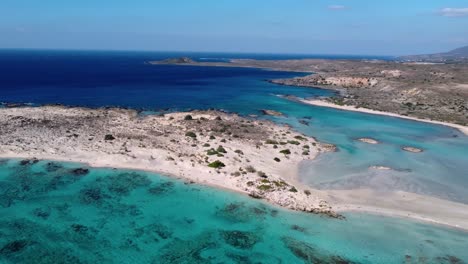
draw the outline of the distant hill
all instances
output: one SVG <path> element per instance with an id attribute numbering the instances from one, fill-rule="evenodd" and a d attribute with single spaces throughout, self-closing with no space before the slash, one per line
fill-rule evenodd
<path id="1" fill-rule="evenodd" d="M 403 61 L 408 61 L 431 62 L 468 62 L 468 46 L 458 48 L 448 52 L 442 53 L 432 54 L 420 55 L 416 55 L 404 56 L 397 58 Z"/>

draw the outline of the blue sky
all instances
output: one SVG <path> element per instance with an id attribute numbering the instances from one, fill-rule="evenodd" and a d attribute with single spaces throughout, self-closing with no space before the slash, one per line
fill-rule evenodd
<path id="1" fill-rule="evenodd" d="M 468 44 L 468 0 L 281 0 L 98 0 L 0 0 L 0 48 L 100 49 L 123 50 L 217 51 L 238 52 L 337 54 L 402 55 L 444 51 Z"/>

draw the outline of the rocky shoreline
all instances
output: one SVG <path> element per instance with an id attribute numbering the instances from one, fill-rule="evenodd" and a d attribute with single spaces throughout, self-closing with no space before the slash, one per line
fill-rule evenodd
<path id="1" fill-rule="evenodd" d="M 466 126 L 468 122 L 468 73 L 468 63 L 451 64 L 447 63 L 433 64 L 423 64 L 411 62 L 371 60 L 337 60 L 315 59 L 283 60 L 268 60 L 234 59 L 228 63 L 214 62 L 195 62 L 178 60 L 159 62 L 149 62 L 155 64 L 167 63 L 181 65 L 264 68 L 276 70 L 309 73 L 309 75 L 294 78 L 270 80 L 270 82 L 282 85 L 319 88 L 339 91 L 338 95 L 329 101 L 336 104 L 370 109 L 423 119 L 434 120 Z"/>
<path id="2" fill-rule="evenodd" d="M 268 121 L 244 118 L 234 114 L 228 114 L 217 111 L 197 111 L 159 115 L 141 116 L 133 110 L 115 108 L 97 109 L 57 106 L 5 108 L 0 109 L 0 157 L 9 158 L 26 158 L 25 163 L 37 159 L 68 161 L 84 163 L 97 167 L 124 168 L 151 171 L 182 178 L 188 181 L 227 189 L 243 193 L 257 199 L 263 199 L 269 202 L 289 209 L 326 215 L 335 218 L 342 218 L 325 201 L 315 194 L 315 190 L 293 185 L 289 180 L 295 178 L 296 168 L 301 161 L 315 158 L 320 152 L 333 150 L 332 146 L 319 143 L 314 139 L 298 133 L 285 126 L 280 126 Z"/>

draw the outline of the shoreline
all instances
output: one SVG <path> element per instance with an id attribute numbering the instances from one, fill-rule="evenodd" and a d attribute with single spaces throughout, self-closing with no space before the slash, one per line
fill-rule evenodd
<path id="1" fill-rule="evenodd" d="M 340 213 L 344 213 L 348 212 L 365 214 L 392 218 L 397 219 L 406 219 L 414 222 L 418 222 L 424 224 L 435 225 L 462 231 L 468 233 L 468 223 L 461 221 L 457 224 L 442 220 L 439 220 L 413 212 L 397 209 L 355 204 L 339 203 L 330 202 L 335 212 Z M 43 157 L 37 160 L 45 161 L 68 162 L 80 164 L 96 169 L 114 169 L 142 171 L 155 174 L 172 179 L 181 180 L 189 184 L 196 184 L 223 191 L 232 192 L 230 193 L 242 195 L 251 199 L 255 199 L 246 191 L 228 187 L 218 184 L 200 181 L 195 181 L 189 177 L 180 176 L 166 172 L 163 170 L 146 167 L 142 167 L 134 165 L 124 165 L 116 164 L 108 165 L 98 164 L 100 163 L 87 160 L 77 160 L 69 158 L 47 157 Z M 35 159 L 34 155 L 8 155 L 0 154 L 0 158 L 9 160 L 18 159 Z M 319 194 L 320 198 L 332 195 L 336 195 L 342 191 L 312 190 L 314 194 Z M 265 199 L 256 199 L 271 206 L 280 208 L 284 210 L 290 210 L 293 212 L 300 212 L 300 211 L 285 207 Z M 285 177 L 288 182 L 297 186 L 303 185 L 297 178 L 291 174 Z M 361 190 L 350 190 L 342 193 L 359 191 Z M 298 166 L 293 171 L 297 173 Z M 435 198 L 425 197 L 430 199 L 439 200 Z M 450 204 L 453 203 L 448 201 L 443 201 Z M 413 195 L 415 196 L 424 197 L 420 195 Z"/>
<path id="2" fill-rule="evenodd" d="M 244 118 L 234 114 L 228 114 L 217 111 L 198 111 L 171 113 L 163 115 L 139 116 L 136 111 L 124 109 L 96 109 L 47 106 L 43 107 L 0 109 L 0 157 L 11 158 L 35 158 L 87 164 L 93 167 L 131 169 L 152 172 L 201 184 L 242 193 L 288 209 L 326 215 L 333 218 L 340 218 L 324 200 L 317 197 L 313 191 L 307 195 L 302 186 L 295 186 L 283 177 L 289 175 L 290 168 L 298 166 L 300 161 L 314 159 L 320 152 L 328 150 L 329 145 L 320 143 L 285 126 L 277 125 L 270 121 Z"/>
<path id="3" fill-rule="evenodd" d="M 334 146 L 318 142 L 313 138 L 298 133 L 287 126 L 282 126 L 266 120 L 250 119 L 216 111 L 199 111 L 172 113 L 159 116 L 139 116 L 136 111 L 125 109 L 97 109 L 48 106 L 42 107 L 0 109 L 0 157 L 7 158 L 52 160 L 85 164 L 93 167 L 137 170 L 160 174 L 169 177 L 242 194 L 290 210 L 324 215 L 333 218 L 343 218 L 339 212 L 356 211 L 386 216 L 408 218 L 468 230 L 468 223 L 460 222 L 460 216 L 465 210 L 468 218 L 468 206 L 441 200 L 436 203 L 427 203 L 435 200 L 429 196 L 419 196 L 419 201 L 409 200 L 405 197 L 416 197 L 411 194 L 399 197 L 388 195 L 375 204 L 371 204 L 375 209 L 363 210 L 362 200 L 373 195 L 359 190 L 341 191 L 315 189 L 302 183 L 298 178 L 300 165 L 303 161 L 315 159 L 321 153 L 333 151 Z M 213 168 L 209 167 L 215 159 L 221 161 L 225 167 Z M 223 150 L 215 151 L 216 146 L 223 146 Z M 436 206 L 442 210 L 430 210 Z M 197 132 L 193 139 L 191 131 Z M 451 203 L 450 209 L 443 207 Z M 395 200 L 402 203 L 392 204 Z M 288 153 L 281 153 L 287 149 Z"/>
<path id="4" fill-rule="evenodd" d="M 420 122 L 428 123 L 437 125 L 441 125 L 449 127 L 456 129 L 468 137 L 468 127 L 456 124 L 440 121 L 434 120 L 424 119 L 396 114 L 394 113 L 375 110 L 370 109 L 366 108 L 357 108 L 353 106 L 345 105 L 342 106 L 321 100 L 314 99 L 310 100 L 304 99 L 300 99 L 297 101 L 307 104 L 321 107 L 325 107 L 337 109 L 347 111 L 359 112 L 363 113 L 393 117 L 409 120 Z"/>

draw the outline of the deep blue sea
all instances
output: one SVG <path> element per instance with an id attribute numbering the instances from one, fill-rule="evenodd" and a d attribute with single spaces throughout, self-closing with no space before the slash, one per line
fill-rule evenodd
<path id="1" fill-rule="evenodd" d="M 402 219 L 387 218 L 358 213 L 348 213 L 345 221 L 333 220 L 311 215 L 287 211 L 236 194 L 196 185 L 188 185 L 161 175 L 121 170 L 91 169 L 88 175 L 78 177 L 69 170 L 83 165 L 43 162 L 22 166 L 17 160 L 0 160 L 0 263 L 353 263 L 468 263 L 468 233 Z M 246 115 L 260 115 L 260 109 L 271 109 L 285 113 L 284 117 L 258 116 L 280 123 L 285 123 L 302 132 L 338 146 L 339 152 L 320 156 L 317 160 L 303 164 L 300 177 L 303 182 L 319 189 L 346 190 L 367 188 L 384 192 L 405 191 L 468 204 L 468 137 L 451 128 L 394 118 L 310 106 L 286 99 L 283 95 L 292 95 L 303 98 L 333 95 L 328 90 L 282 86 L 267 83 L 268 79 L 293 77 L 305 74 L 254 69 L 155 65 L 146 64 L 149 61 L 188 55 L 197 60 L 221 61 L 230 58 L 283 59 L 298 57 L 286 55 L 271 55 L 132 52 L 2 50 L 0 54 L 0 103 L 59 104 L 95 107 L 110 106 L 130 107 L 150 113 L 164 111 L 214 108 Z M 400 150 L 403 145 L 420 147 L 425 150 L 420 156 Z M 371 171 L 367 168 L 374 165 L 387 166 L 397 169 L 394 173 Z M 372 137 L 383 143 L 375 146 L 357 142 L 358 137 Z M 339 56 L 326 56 L 330 58 L 343 58 Z"/>

